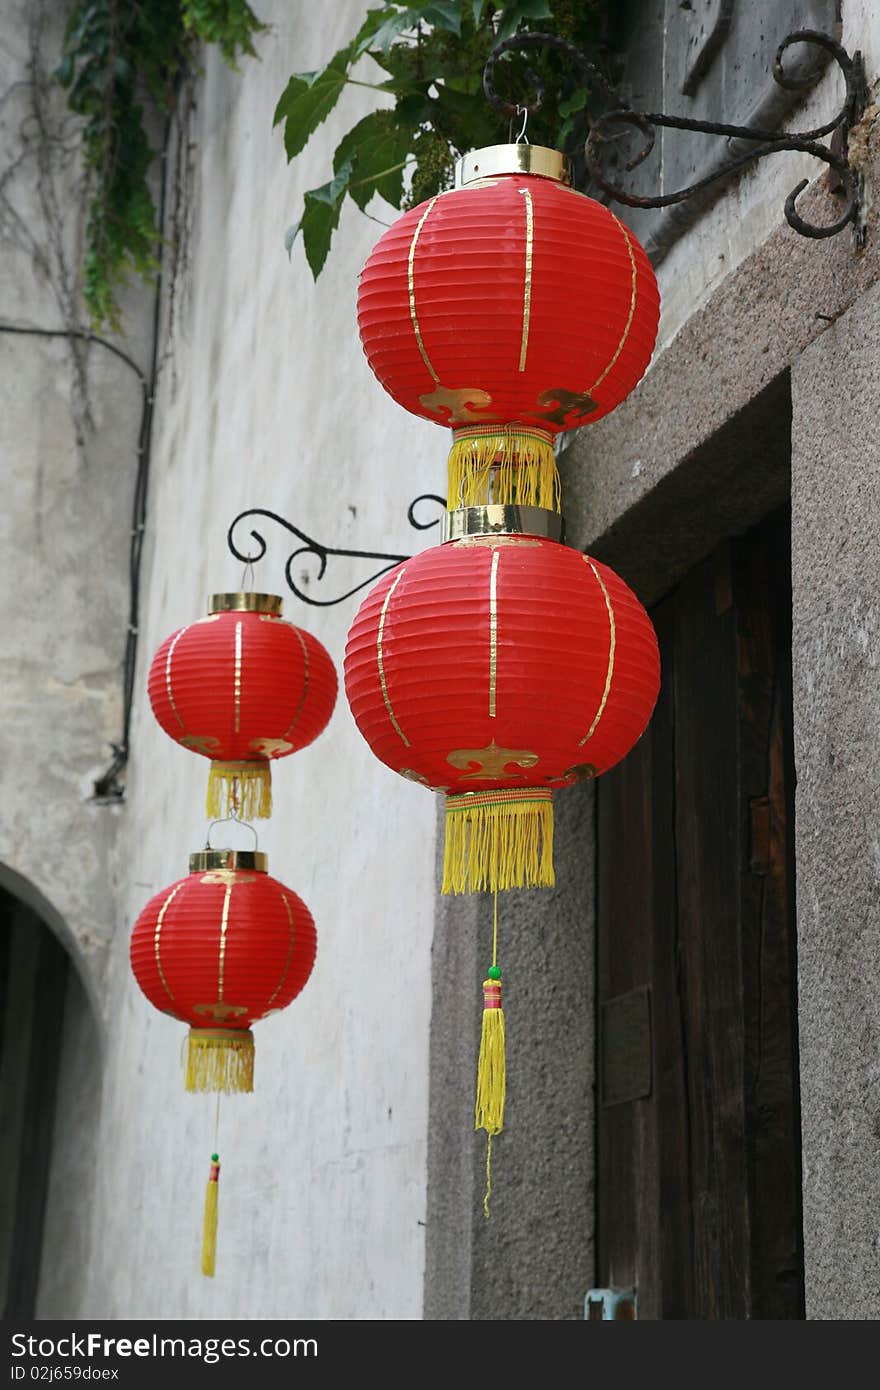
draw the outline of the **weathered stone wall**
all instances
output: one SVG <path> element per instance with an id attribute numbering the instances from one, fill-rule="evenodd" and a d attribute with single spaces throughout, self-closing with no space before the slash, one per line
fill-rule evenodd
<path id="1" fill-rule="evenodd" d="M 875 286 L 803 353 L 792 370 L 793 669 L 797 782 L 796 829 L 804 1223 L 807 1317 L 844 1320 L 880 1318 L 879 1230 L 876 1195 L 880 1184 L 880 912 L 880 616 L 878 556 L 880 529 L 880 434 L 876 406 L 880 328 L 880 287 Z"/>
<path id="2" fill-rule="evenodd" d="M 499 896 L 499 961 L 503 969 L 508 1084 L 504 1131 L 493 1142 L 489 1221 L 485 1217 L 487 1135 L 474 1132 L 474 1087 L 481 1017 L 481 985 L 491 958 L 493 911 L 490 895 L 442 900 L 438 911 L 433 962 L 434 1002 L 431 1044 L 428 1217 L 425 1317 L 449 1319 L 575 1319 L 582 1316 L 584 1293 L 592 1282 L 594 1026 L 594 789 L 582 784 L 555 798 L 555 856 L 560 869 L 555 890 L 504 893 Z"/>

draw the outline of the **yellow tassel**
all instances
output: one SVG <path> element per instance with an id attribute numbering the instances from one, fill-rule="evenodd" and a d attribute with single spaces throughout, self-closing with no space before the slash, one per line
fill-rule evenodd
<path id="1" fill-rule="evenodd" d="M 448 462 L 448 509 L 489 503 L 538 507 L 559 512 L 561 508 L 561 485 L 550 432 L 539 429 L 485 425 L 454 429 L 454 439 Z"/>
<path id="2" fill-rule="evenodd" d="M 231 815 L 246 820 L 270 818 L 272 812 L 271 769 L 268 760 L 244 762 L 211 762 L 206 801 L 206 811 L 208 819 L 217 819 Z"/>
<path id="3" fill-rule="evenodd" d="M 216 1153 L 211 1156 L 211 1168 L 206 1190 L 203 1229 L 202 1257 L 201 1266 L 203 1275 L 213 1277 L 215 1273 L 217 1227 L 218 1217 L 219 1178 L 220 1168 L 219 1157 Z"/>
<path id="4" fill-rule="evenodd" d="M 502 1131 L 506 1090 L 505 1031 L 504 1016 L 501 1004 L 501 973 L 499 967 L 491 967 L 489 974 L 496 972 L 496 977 L 483 981 L 484 1005 L 480 1050 L 478 1064 L 475 1106 L 475 1129 L 482 1129 L 492 1136 Z"/>
<path id="5" fill-rule="evenodd" d="M 454 894 L 528 887 L 553 887 L 555 883 L 553 863 L 553 818 L 552 793 L 548 788 L 498 790 L 447 796 L 445 841 L 442 894 Z"/>
<path id="6" fill-rule="evenodd" d="M 483 1204 L 485 1217 L 490 1218 L 492 1137 L 502 1132 L 506 1091 L 505 1022 L 501 1003 L 502 989 L 502 973 L 498 963 L 498 890 L 493 893 L 493 935 L 492 964 L 483 983 L 484 1004 L 475 1101 L 475 1130 L 483 1129 L 487 1133 L 486 1182 Z"/>
<path id="7" fill-rule="evenodd" d="M 190 1092 L 222 1092 L 227 1094 L 253 1091 L 254 1063 L 255 1052 L 253 1034 L 248 1030 L 222 1029 L 194 1029 L 189 1030 L 186 1072 L 186 1090 Z"/>

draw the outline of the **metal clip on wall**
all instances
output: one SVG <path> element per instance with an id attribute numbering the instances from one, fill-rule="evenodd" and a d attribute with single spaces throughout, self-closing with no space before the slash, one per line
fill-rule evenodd
<path id="1" fill-rule="evenodd" d="M 622 1289 L 594 1288 L 587 1291 L 584 1303 L 584 1320 L 637 1320 L 637 1292 L 635 1288 Z"/>

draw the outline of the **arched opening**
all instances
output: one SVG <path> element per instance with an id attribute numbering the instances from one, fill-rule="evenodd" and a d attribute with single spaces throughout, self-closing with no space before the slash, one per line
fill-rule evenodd
<path id="1" fill-rule="evenodd" d="M 99 1030 L 84 984 L 59 933 L 33 904 L 41 899 L 35 889 L 25 896 L 9 889 L 13 876 L 4 869 L 0 875 L 0 1303 L 4 1318 L 22 1320 L 55 1314 L 67 1304 L 82 1275 L 81 1261 L 88 1243 L 87 1201 L 78 1181 L 90 1168 L 96 1137 L 100 1066 Z M 84 1173 L 63 1173 L 73 1148 L 67 1131 L 75 1123 L 79 1152 L 74 1166 Z M 56 1133 L 66 1132 L 63 1164 L 57 1151 Z"/>

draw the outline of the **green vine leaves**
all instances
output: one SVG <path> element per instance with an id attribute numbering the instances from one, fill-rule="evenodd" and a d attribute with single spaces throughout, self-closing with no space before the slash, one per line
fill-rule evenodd
<path id="1" fill-rule="evenodd" d="M 345 134 L 337 147 L 327 183 L 306 193 L 301 218 L 285 237 L 289 252 L 300 232 L 313 276 L 323 268 L 346 195 L 364 212 L 376 193 L 395 209 L 416 204 L 451 185 L 455 159 L 469 149 L 508 138 L 507 128 L 484 102 L 481 86 L 482 67 L 493 44 L 536 22 L 581 45 L 596 41 L 608 0 L 427 0 L 411 5 L 385 0 L 369 11 L 353 40 L 316 72 L 293 74 L 277 105 L 275 124 L 283 124 L 287 159 L 295 158 L 334 108 L 347 84 L 365 86 L 377 93 L 377 107 Z M 73 0 L 55 78 L 66 89 L 69 108 L 82 118 L 83 159 L 88 182 L 88 216 L 81 277 L 85 303 L 94 328 L 121 329 L 119 293 L 133 273 L 149 281 L 156 275 L 162 242 L 149 180 L 159 151 L 149 136 L 154 114 L 173 111 L 181 83 L 190 72 L 198 43 L 215 44 L 230 67 L 254 51 L 254 37 L 266 28 L 245 0 Z M 529 60 L 547 84 L 548 101 L 528 128 L 531 140 L 555 145 L 583 126 L 583 98 L 543 54 Z M 505 62 L 511 97 L 530 88 L 523 63 Z M 367 54 L 379 67 L 379 81 L 363 81 L 352 72 Z"/>
<path id="2" fill-rule="evenodd" d="M 226 62 L 234 67 L 240 55 L 254 55 L 253 37 L 265 27 L 244 0 L 146 0 L 134 5 L 112 0 L 76 0 L 67 22 L 63 52 L 54 75 L 67 92 L 68 107 L 83 119 L 82 144 L 90 198 L 82 272 L 83 294 L 93 327 L 121 328 L 118 294 L 132 271 L 148 281 L 156 274 L 161 237 L 149 183 L 150 170 L 158 153 L 147 133 L 144 100 L 161 112 L 172 109 L 178 84 L 187 73 L 197 43 L 217 44 Z"/>
<path id="3" fill-rule="evenodd" d="M 277 105 L 273 125 L 282 126 L 288 162 L 294 160 L 333 110 L 347 84 L 365 87 L 394 100 L 362 118 L 339 142 L 333 158 L 333 177 L 320 187 L 305 192 L 301 219 L 288 229 L 284 241 L 289 255 L 300 234 L 311 273 L 317 278 L 325 263 L 346 195 L 364 212 L 376 193 L 395 209 L 411 207 L 452 185 L 455 160 L 470 149 L 508 139 L 507 124 L 490 109 L 482 94 L 482 69 L 493 44 L 516 33 L 523 23 L 536 22 L 580 44 L 595 42 L 601 31 L 606 0 L 512 0 L 500 5 L 487 0 L 433 0 L 407 5 L 385 0 L 381 7 L 369 10 L 356 36 L 318 71 L 293 73 Z M 535 142 L 562 146 L 582 126 L 585 95 L 567 85 L 566 76 L 553 68 L 553 56 L 529 61 L 544 76 L 551 71 L 546 105 L 528 131 Z M 386 76 L 375 83 L 351 75 L 366 54 Z M 529 89 L 524 63 L 507 62 L 513 95 L 518 81 L 523 94 Z"/>

